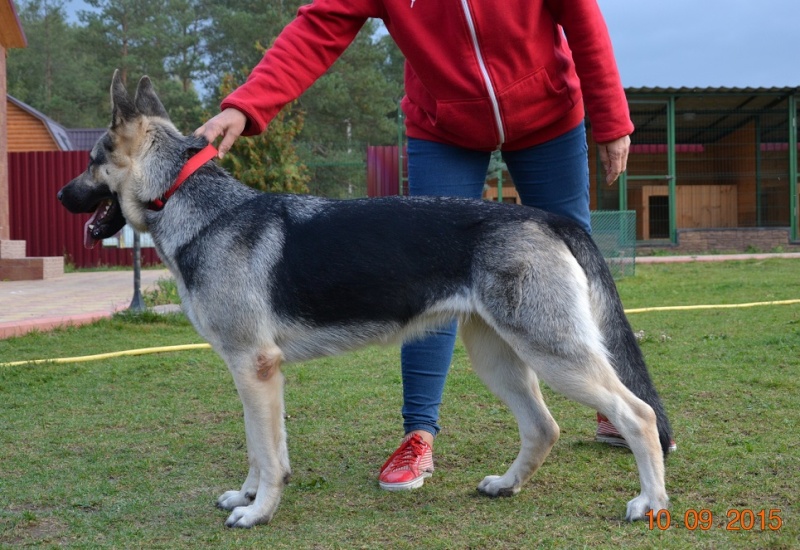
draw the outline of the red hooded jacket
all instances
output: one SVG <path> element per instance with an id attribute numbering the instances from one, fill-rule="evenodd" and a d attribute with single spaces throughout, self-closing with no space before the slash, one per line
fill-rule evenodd
<path id="1" fill-rule="evenodd" d="M 333 64 L 354 38 L 368 17 L 380 18 L 406 58 L 404 109 L 408 136 L 442 142 L 476 150 L 521 149 L 553 139 L 577 126 L 588 112 L 595 141 L 601 144 L 628 135 L 634 131 L 606 26 L 595 0 L 317 0 L 299 9 L 297 18 L 285 28 L 244 83 L 222 102 L 221 108 L 235 107 L 249 118 L 243 136 L 262 133 L 271 119 L 287 103 L 297 98 Z"/>

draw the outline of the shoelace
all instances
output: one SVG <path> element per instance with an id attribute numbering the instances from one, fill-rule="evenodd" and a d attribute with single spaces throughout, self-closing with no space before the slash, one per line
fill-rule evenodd
<path id="1" fill-rule="evenodd" d="M 395 469 L 407 468 L 416 461 L 417 458 L 423 456 L 426 450 L 426 445 L 422 439 L 418 437 L 411 437 L 391 456 L 384 466 L 381 471 L 384 471 L 390 464 Z"/>

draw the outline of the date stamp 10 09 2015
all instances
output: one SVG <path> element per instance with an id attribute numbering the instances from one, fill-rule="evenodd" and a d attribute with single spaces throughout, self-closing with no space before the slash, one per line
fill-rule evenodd
<path id="1" fill-rule="evenodd" d="M 704 531 L 716 528 L 724 529 L 728 531 L 751 531 L 755 530 L 768 531 L 776 531 L 782 528 L 783 521 L 780 515 L 781 509 L 763 509 L 759 510 L 747 509 L 729 509 L 726 513 L 726 522 L 715 525 L 713 512 L 708 509 L 695 510 L 690 508 L 683 514 L 682 523 L 678 518 L 674 518 L 669 510 L 662 509 L 657 511 L 650 510 L 646 515 L 650 530 L 666 530 L 672 527 L 681 526 L 691 531 L 698 530 Z"/>

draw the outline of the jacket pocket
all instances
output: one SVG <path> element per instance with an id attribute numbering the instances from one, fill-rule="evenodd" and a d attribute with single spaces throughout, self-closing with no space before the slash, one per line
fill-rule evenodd
<path id="1" fill-rule="evenodd" d="M 541 68 L 502 90 L 497 96 L 503 118 L 504 127 L 506 132 L 506 141 L 511 142 L 550 126 L 569 113 L 576 104 L 578 99 L 576 95 L 565 82 L 559 82 L 557 87 L 552 81 L 545 68 Z"/>
<path id="2" fill-rule="evenodd" d="M 499 135 L 492 105 L 488 98 L 477 98 L 468 100 L 436 101 L 435 113 L 428 113 L 429 120 L 436 130 L 447 137 L 451 141 L 456 144 L 473 149 L 492 149 L 498 146 L 499 140 Z"/>

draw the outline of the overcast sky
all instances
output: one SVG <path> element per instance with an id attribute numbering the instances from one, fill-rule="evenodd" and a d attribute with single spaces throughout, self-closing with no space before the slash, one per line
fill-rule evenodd
<path id="1" fill-rule="evenodd" d="M 800 86 L 800 0 L 598 0 L 609 28 L 624 86 L 628 87 L 655 86 L 673 87 L 690 86 L 770 87 L 775 86 Z"/>
<path id="2" fill-rule="evenodd" d="M 609 28 L 624 86 L 629 87 L 655 86 L 670 87 L 749 87 L 800 86 L 800 0 L 598 0 Z M 66 7 L 70 11 L 87 8 L 81 0 L 69 0 Z"/>

